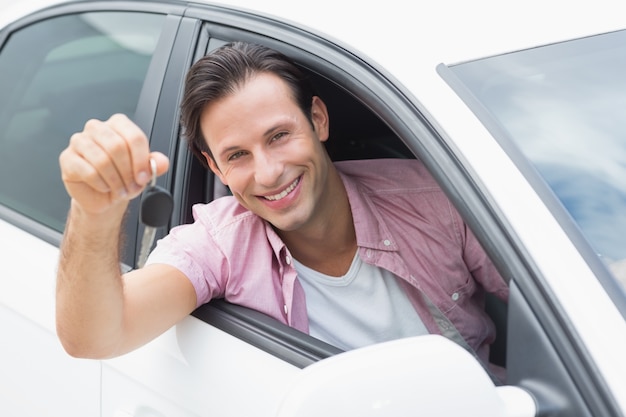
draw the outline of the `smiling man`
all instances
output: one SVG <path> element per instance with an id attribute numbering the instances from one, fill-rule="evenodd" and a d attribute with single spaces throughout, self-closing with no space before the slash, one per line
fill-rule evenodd
<path id="1" fill-rule="evenodd" d="M 211 169 L 231 191 L 241 205 L 273 225 L 295 258 L 304 261 L 317 270 L 332 275 L 342 275 L 351 263 L 356 249 L 356 241 L 349 204 L 343 184 L 321 144 L 328 139 L 328 115 L 324 104 L 319 97 L 313 96 L 310 108 L 310 120 L 294 102 L 290 89 L 277 75 L 262 72 L 249 80 L 241 90 L 205 107 L 199 122 L 208 148 L 213 149 L 213 158 L 208 150 L 202 153 Z"/>
<path id="2" fill-rule="evenodd" d="M 57 327 L 65 348 L 75 357 L 109 357 L 123 354 L 156 337 L 201 305 L 217 297 L 261 311 L 289 325 L 342 348 L 349 349 L 395 338 L 439 332 L 464 345 L 486 363 L 495 328 L 483 309 L 486 290 L 506 300 L 509 290 L 467 227 L 422 164 L 416 160 L 383 160 L 332 162 L 322 144 L 329 138 L 329 116 L 323 100 L 315 95 L 304 74 L 284 56 L 263 46 L 235 43 L 221 47 L 194 65 L 188 75 L 182 107 L 182 124 L 192 151 L 234 194 L 194 208 L 194 223 L 173 228 L 158 244 L 144 268 L 120 275 L 118 254 L 120 227 L 129 200 L 137 196 L 149 181 L 149 159 L 155 159 L 159 175 L 169 168 L 166 156 L 149 151 L 147 137 L 125 117 L 118 114 L 105 122 L 91 121 L 72 140 L 60 159 L 64 182 L 73 202 L 63 243 L 57 284 Z"/>

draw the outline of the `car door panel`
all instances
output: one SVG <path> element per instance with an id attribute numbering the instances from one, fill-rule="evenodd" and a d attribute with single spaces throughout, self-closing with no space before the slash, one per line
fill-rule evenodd
<path id="1" fill-rule="evenodd" d="M 195 416 L 205 415 L 234 416 L 273 416 L 283 395 L 299 372 L 299 368 L 209 325 L 194 317 L 189 317 L 150 343 L 124 356 L 103 362 L 103 400 L 105 416 L 121 408 L 127 413 L 133 410 L 157 410 L 165 415 Z"/>
<path id="2" fill-rule="evenodd" d="M 100 363 L 95 361 L 74 360 L 65 353 L 56 335 L 54 320 L 54 302 L 55 274 L 58 256 L 56 247 L 0 219 L 0 247 L 2 251 L 0 266 L 0 328 L 2 332 L 0 347 L 0 415 L 31 417 L 46 415 L 97 415 L 100 407 Z"/>

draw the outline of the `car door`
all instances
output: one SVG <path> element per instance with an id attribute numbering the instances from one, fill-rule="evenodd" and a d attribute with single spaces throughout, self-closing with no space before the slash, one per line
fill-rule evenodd
<path id="1" fill-rule="evenodd" d="M 101 363 L 71 359 L 63 350 L 56 337 L 54 315 L 54 292 L 58 247 L 69 207 L 69 198 L 63 187 L 58 166 L 58 157 L 72 133 L 78 131 L 88 118 L 105 118 L 117 110 L 133 114 L 141 98 L 144 81 L 165 25 L 165 15 L 121 12 L 94 12 L 74 6 L 33 15 L 5 28 L 0 35 L 0 244 L 3 253 L 0 269 L 0 325 L 3 334 L 0 346 L 0 415 L 99 415 L 101 399 Z"/>

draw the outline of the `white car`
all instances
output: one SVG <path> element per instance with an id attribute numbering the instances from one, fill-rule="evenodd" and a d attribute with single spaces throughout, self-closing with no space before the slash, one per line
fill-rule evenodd
<path id="1" fill-rule="evenodd" d="M 626 29 L 621 1 L 572 2 L 531 0 L 514 4 L 500 1 L 378 2 L 224 0 L 218 3 L 169 0 L 60 2 L 51 0 L 14 2 L 0 8 L 0 416 L 218 416 L 222 417 L 385 416 L 626 416 L 626 66 Z M 73 359 L 64 352 L 55 334 L 54 293 L 57 262 L 69 200 L 59 176 L 58 155 L 88 118 L 105 118 L 118 111 L 129 115 L 147 132 L 153 149 L 169 155 L 173 169 L 158 182 L 172 192 L 176 203 L 169 227 L 190 221 L 190 205 L 224 195 L 218 181 L 194 159 L 179 136 L 179 104 L 184 75 L 192 63 L 211 49 L 234 39 L 266 44 L 292 57 L 315 81 L 332 117 L 329 151 L 335 159 L 394 157 L 421 159 L 442 186 L 511 287 L 508 306 L 488 300 L 488 310 L 499 328 L 491 359 L 507 367 L 507 385 L 495 386 L 474 358 L 454 343 L 438 335 L 403 339 L 346 352 L 284 326 L 259 313 L 218 300 L 204 306 L 153 342 L 123 357 L 101 361 Z M 136 201 L 128 212 L 122 269 L 134 268 L 141 232 Z"/>

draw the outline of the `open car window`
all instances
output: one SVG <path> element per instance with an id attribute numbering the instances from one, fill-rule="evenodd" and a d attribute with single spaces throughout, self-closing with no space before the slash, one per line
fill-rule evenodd
<path id="1" fill-rule="evenodd" d="M 327 105 L 331 119 L 330 136 L 325 145 L 333 161 L 382 158 L 416 158 L 407 147 L 381 119 L 348 91 L 327 75 L 320 74 L 314 67 L 300 63 L 301 69 L 311 78 L 317 93 Z M 297 366 L 303 367 L 317 361 L 341 352 L 341 349 L 304 334 L 258 312 L 220 300 L 215 300 L 210 303 L 197 309 L 193 315 L 279 357 Z M 189 187 L 194 187 L 201 183 L 202 194 L 190 189 L 187 195 L 192 196 L 188 204 L 209 202 L 222 196 L 229 195 L 229 191 L 212 172 L 202 167 L 201 163 L 194 158 L 191 162 L 190 171 L 193 177 Z M 226 43 L 224 39 L 211 38 L 207 46 L 207 52 Z M 186 216 L 184 222 L 192 221 L 191 216 Z"/>
<path id="2" fill-rule="evenodd" d="M 393 113 L 388 114 L 389 120 L 383 120 L 385 112 L 396 109 L 385 109 L 390 103 L 382 101 L 378 96 L 382 90 L 376 90 L 362 80 L 355 79 L 343 68 L 336 67 L 303 49 L 245 32 L 208 24 L 203 28 L 215 37 L 207 36 L 206 45 L 200 45 L 195 59 L 231 40 L 245 40 L 268 44 L 292 57 L 311 79 L 319 95 L 327 105 L 331 121 L 329 140 L 324 143 L 332 160 L 336 161 L 360 159 L 399 158 L 416 158 L 416 152 L 408 146 L 419 146 L 419 141 L 405 141 L 395 132 L 406 122 Z M 193 312 L 195 316 L 281 358 L 299 366 L 305 366 L 315 361 L 339 353 L 340 349 L 289 328 L 261 314 L 240 306 L 232 305 L 222 300 L 215 300 Z M 196 203 L 205 203 L 229 194 L 228 189 L 208 170 L 203 168 L 200 162 L 189 156 L 191 179 L 187 187 L 188 199 L 180 220 L 182 224 L 191 222 L 191 206 Z M 505 304 L 494 297 L 488 297 L 487 308 L 498 328 L 498 337 L 492 350 L 492 362 L 504 367 L 506 355 L 506 325 L 507 309 Z M 422 126 L 417 124 L 408 128 L 419 130 Z M 388 85 L 381 85 L 379 89 L 386 89 Z M 384 81 L 379 78 L 376 82 L 380 84 Z M 377 77 L 373 70 L 369 75 Z"/>

